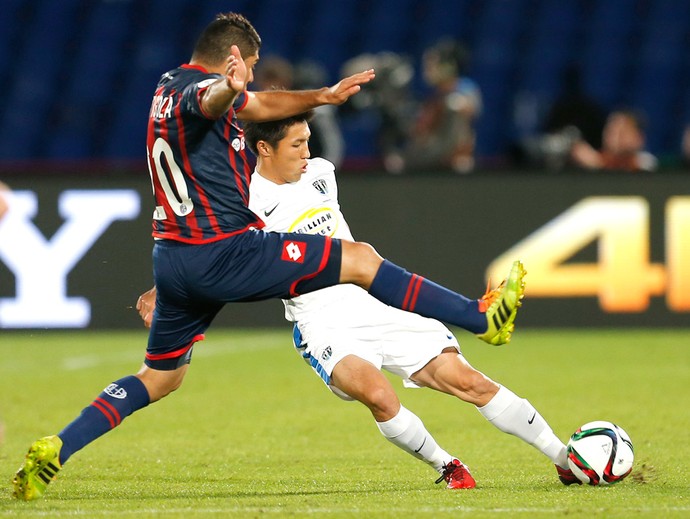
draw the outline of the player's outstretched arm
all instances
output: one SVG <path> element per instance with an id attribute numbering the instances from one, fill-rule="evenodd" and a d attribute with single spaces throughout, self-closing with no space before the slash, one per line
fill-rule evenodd
<path id="1" fill-rule="evenodd" d="M 224 72 L 224 76 L 214 83 L 209 86 L 203 93 L 201 99 L 201 105 L 204 112 L 211 118 L 220 118 L 229 111 L 237 95 L 245 89 L 250 75 L 246 65 L 237 46 L 233 45 L 231 48 L 231 52 L 226 62 Z"/>
<path id="2" fill-rule="evenodd" d="M 359 73 L 355 74 L 343 79 L 336 84 L 324 91 L 325 101 L 319 104 L 327 104 L 338 105 L 342 104 L 352 96 L 360 91 L 362 85 L 374 79 L 375 73 L 373 69 L 369 69 Z"/>
<path id="3" fill-rule="evenodd" d="M 322 105 L 339 105 L 344 103 L 353 95 L 359 92 L 362 86 L 375 78 L 374 69 L 369 69 L 343 79 L 333 86 L 314 90 L 288 91 L 274 91 L 248 92 L 249 99 L 244 109 L 237 114 L 240 120 L 256 121 L 275 120 L 284 118 L 307 111 Z"/>

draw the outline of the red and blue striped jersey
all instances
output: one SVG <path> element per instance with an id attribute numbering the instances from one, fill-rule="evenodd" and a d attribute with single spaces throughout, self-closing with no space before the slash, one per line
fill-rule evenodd
<path id="1" fill-rule="evenodd" d="M 221 76 L 210 73 L 198 66 L 184 65 L 164 74 L 159 81 L 150 110 L 147 135 L 147 157 L 156 205 L 153 216 L 153 237 L 191 243 L 208 243 L 242 232 L 251 227 L 260 228 L 265 224 L 248 208 L 251 168 L 247 161 L 243 132 L 235 115 L 245 107 L 248 98 L 246 92 L 240 93 L 229 111 L 219 119 L 212 119 L 203 112 L 200 102 L 200 94 Z"/>

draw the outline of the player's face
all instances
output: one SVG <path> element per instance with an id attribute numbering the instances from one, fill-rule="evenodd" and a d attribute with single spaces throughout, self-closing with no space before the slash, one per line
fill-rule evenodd
<path id="1" fill-rule="evenodd" d="M 272 161 L 274 170 L 277 174 L 279 178 L 277 183 L 288 183 L 297 182 L 306 171 L 307 164 L 307 160 L 310 156 L 308 141 L 311 134 L 308 124 L 305 122 L 300 122 L 289 127 L 285 137 L 277 143 L 277 147 L 273 151 L 274 155 Z"/>
<path id="2" fill-rule="evenodd" d="M 244 60 L 247 71 L 247 84 L 251 83 L 254 79 L 254 70 L 259 60 L 259 56 L 257 52 L 254 55 L 250 56 Z"/>

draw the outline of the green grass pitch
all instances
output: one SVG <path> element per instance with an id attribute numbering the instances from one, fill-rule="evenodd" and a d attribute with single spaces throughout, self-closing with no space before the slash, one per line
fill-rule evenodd
<path id="1" fill-rule="evenodd" d="M 550 462 L 533 448 L 495 429 L 471 406 L 432 391 L 403 389 L 399 379 L 392 378 L 404 404 L 419 415 L 442 446 L 469 465 L 479 485 L 474 491 L 449 491 L 434 483 L 435 471 L 383 440 L 366 409 L 358 403 L 346 403 L 331 395 L 291 347 L 289 327 L 281 330 L 256 331 L 212 329 L 197 347 L 186 381 L 178 392 L 128 418 L 121 426 L 73 456 L 41 501 L 16 503 L 10 496 L 10 480 L 33 439 L 58 432 L 111 381 L 138 370 L 145 344 L 146 332 L 2 332 L 0 339 L 0 414 L 5 431 L 0 453 L 0 517 L 299 517 L 323 515 L 330 517 L 544 517 L 569 515 L 584 517 L 689 517 L 690 509 L 690 330 L 519 330 L 510 345 L 499 348 L 487 346 L 465 332 L 458 332 L 466 358 L 477 368 L 533 402 L 564 442 L 580 424 L 600 418 L 621 425 L 632 437 L 637 457 L 631 477 L 613 487 L 563 487 Z"/>

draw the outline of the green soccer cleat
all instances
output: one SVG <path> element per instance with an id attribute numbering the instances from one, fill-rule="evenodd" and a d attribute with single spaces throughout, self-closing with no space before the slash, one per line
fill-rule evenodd
<path id="1" fill-rule="evenodd" d="M 514 328 L 514 322 L 518 309 L 522 304 L 525 285 L 523 279 L 526 274 L 523 264 L 518 260 L 513 262 L 511 270 L 507 278 L 494 290 L 488 289 L 479 301 L 479 311 L 486 314 L 488 327 L 486 332 L 477 336 L 482 340 L 496 346 L 508 343 L 511 339 Z"/>
<path id="2" fill-rule="evenodd" d="M 55 479 L 58 472 L 61 468 L 59 460 L 59 455 L 62 445 L 61 439 L 57 436 L 48 436 L 35 441 L 31 446 L 22 465 L 13 478 L 13 497 L 28 501 L 42 497 L 48 484 Z"/>

